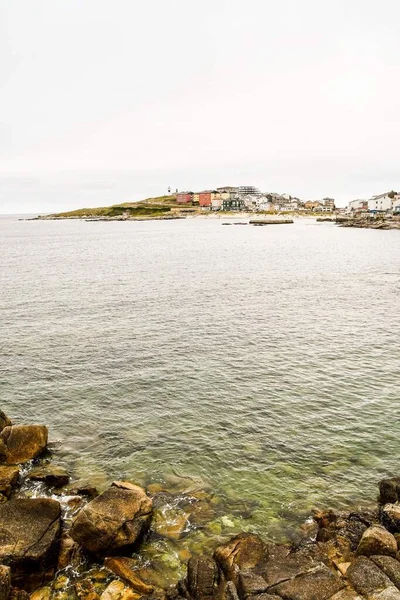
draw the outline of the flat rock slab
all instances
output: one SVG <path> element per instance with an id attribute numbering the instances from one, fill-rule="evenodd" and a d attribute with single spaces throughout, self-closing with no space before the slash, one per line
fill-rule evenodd
<path id="1" fill-rule="evenodd" d="M 11 493 L 12 489 L 18 482 L 20 472 L 18 466 L 0 466 L 0 493 L 8 497 Z"/>
<path id="2" fill-rule="evenodd" d="M 45 498 L 31 499 L 21 499 L 9 500 L 0 506 L 0 562 L 13 567 L 21 563 L 28 562 L 37 566 L 44 566 L 56 560 L 58 554 L 54 551 L 58 543 L 61 525 L 61 512 L 60 505 L 57 501 Z"/>
<path id="3" fill-rule="evenodd" d="M 286 600 L 328 600 L 336 593 L 345 588 L 345 582 L 328 568 L 324 565 L 322 565 L 309 572 L 282 583 L 269 590 L 277 594 Z"/>
<path id="4" fill-rule="evenodd" d="M 249 596 L 256 595 L 267 592 L 269 586 L 265 580 L 262 576 L 257 574 L 252 571 L 247 572 L 241 572 L 239 575 L 238 591 L 239 597 L 243 600 Z"/>
<path id="5" fill-rule="evenodd" d="M 69 480 L 69 475 L 67 471 L 63 467 L 55 465 L 50 464 L 47 465 L 35 467 L 27 474 L 27 479 L 34 481 L 40 481 L 45 483 L 51 487 L 60 487 L 68 484 Z"/>
<path id="6" fill-rule="evenodd" d="M 389 578 L 396 587 L 400 590 L 400 562 L 392 557 L 386 556 L 372 556 L 371 559 Z"/>
<path id="7" fill-rule="evenodd" d="M 112 551 L 126 546 L 133 545 L 148 527 L 152 513 L 152 501 L 139 486 L 123 482 L 119 482 L 114 484 L 106 491 L 87 504 L 79 513 L 72 525 L 70 535 L 77 543 L 90 552 L 101 553 Z"/>
<path id="8" fill-rule="evenodd" d="M 262 571 L 262 575 L 266 581 L 268 586 L 271 587 L 284 581 L 292 579 L 316 567 L 318 563 L 311 554 L 300 552 L 290 554 L 283 559 L 277 558 L 266 563 L 266 564 Z"/>
<path id="9" fill-rule="evenodd" d="M 45 451 L 47 447 L 48 435 L 47 427 L 39 425 L 15 425 L 5 427 L 0 434 L 0 440 L 2 443 L 0 450 L 0 455 L 3 455 L 2 462 L 9 464 L 18 464 L 26 462 L 37 457 Z"/>
<path id="10" fill-rule="evenodd" d="M 346 577 L 351 585 L 359 594 L 368 598 L 381 592 L 387 588 L 394 587 L 392 581 L 371 559 L 360 557 L 355 559 L 347 570 Z"/>

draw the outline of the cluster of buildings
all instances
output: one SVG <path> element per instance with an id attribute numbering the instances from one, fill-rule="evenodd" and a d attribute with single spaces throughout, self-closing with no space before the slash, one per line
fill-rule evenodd
<path id="1" fill-rule="evenodd" d="M 240 186 L 238 187 L 227 186 L 219 188 L 199 192 L 185 191 L 176 193 L 176 202 L 181 205 L 198 206 L 203 210 L 224 211 L 248 211 L 253 212 L 260 211 L 283 212 L 303 211 L 308 212 L 333 212 L 336 210 L 334 198 L 325 198 L 321 201 L 308 201 L 304 202 L 299 199 L 288 194 L 264 193 L 254 186 Z"/>
<path id="2" fill-rule="evenodd" d="M 355 216 L 372 215 L 400 215 L 400 193 L 393 191 L 391 191 L 386 193 L 373 196 L 368 200 L 357 199 L 349 202 L 346 212 L 351 215 Z"/>

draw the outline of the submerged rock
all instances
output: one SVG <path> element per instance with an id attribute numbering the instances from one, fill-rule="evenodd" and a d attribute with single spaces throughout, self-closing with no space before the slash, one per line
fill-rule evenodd
<path id="1" fill-rule="evenodd" d="M 0 439 L 3 444 L 2 450 L 0 447 L 0 454 L 3 454 L 3 461 L 7 464 L 17 464 L 26 462 L 37 457 L 45 451 L 47 447 L 48 435 L 47 427 L 39 425 L 15 425 L 5 427 L 0 434 Z"/>
<path id="2" fill-rule="evenodd" d="M 384 555 L 396 557 L 397 549 L 397 542 L 393 535 L 386 530 L 383 526 L 376 525 L 368 528 L 363 534 L 358 547 L 356 554 L 360 556 Z"/>
<path id="3" fill-rule="evenodd" d="M 116 575 L 131 586 L 133 591 L 141 595 L 146 595 L 151 594 L 156 590 L 154 584 L 150 583 L 143 574 L 143 569 L 138 568 L 137 563 L 134 559 L 123 557 L 113 557 L 105 560 L 105 566 Z"/>
<path id="4" fill-rule="evenodd" d="M 32 469 L 27 476 L 27 479 L 34 481 L 41 481 L 45 483 L 50 487 L 61 487 L 69 483 L 69 475 L 67 471 L 63 467 L 55 465 L 49 464 L 50 465 L 37 466 Z"/>
<path id="5" fill-rule="evenodd" d="M 75 481 L 74 481 L 67 484 L 54 490 L 55 494 L 59 495 L 63 494 L 73 496 L 86 496 L 90 498 L 96 498 L 99 494 L 97 489 L 91 482 L 86 479 L 80 479 Z"/>
<path id="6" fill-rule="evenodd" d="M 286 600 L 328 600 L 338 592 L 346 587 L 344 581 L 324 565 L 321 565 L 311 571 L 293 579 L 284 582 L 271 589 L 269 593 L 275 593 Z"/>
<path id="7" fill-rule="evenodd" d="M 7 497 L 9 497 L 13 488 L 15 487 L 18 482 L 20 472 L 18 466 L 0 466 L 0 493 Z"/>
<path id="8" fill-rule="evenodd" d="M 152 502 L 141 487 L 125 482 L 116 482 L 109 489 L 86 505 L 79 513 L 73 522 L 70 533 L 71 537 L 88 551 L 96 553 L 104 553 L 119 549 L 134 544 L 149 526 L 152 512 Z"/>
<path id="9" fill-rule="evenodd" d="M 61 522 L 61 510 L 60 505 L 57 501 L 46 498 L 36 499 L 13 499 L 4 504 L 0 505 L 0 562 L 10 566 L 14 582 L 22 581 L 24 585 L 32 578 L 39 581 L 42 575 L 51 567 L 55 566 L 57 559 Z"/>

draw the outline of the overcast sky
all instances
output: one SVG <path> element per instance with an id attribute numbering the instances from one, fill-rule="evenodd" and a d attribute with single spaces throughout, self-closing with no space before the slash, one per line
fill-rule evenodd
<path id="1" fill-rule="evenodd" d="M 139 0 L 0 0 L 0 212 L 35 212 L 108 204 L 162 194 L 167 188 L 196 189 L 226 185 L 255 185 L 266 191 L 287 192 L 305 199 L 332 196 L 341 202 L 400 187 L 400 0 Z"/>

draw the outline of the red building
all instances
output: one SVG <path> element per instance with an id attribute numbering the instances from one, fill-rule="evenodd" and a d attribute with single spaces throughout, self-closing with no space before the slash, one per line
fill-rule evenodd
<path id="1" fill-rule="evenodd" d="M 213 193 L 212 191 L 204 191 L 199 193 L 199 205 L 202 207 L 210 207 L 211 205 L 211 201 Z"/>
<path id="2" fill-rule="evenodd" d="M 193 192 L 181 192 L 177 194 L 176 198 L 176 202 L 182 204 L 191 203 L 193 199 Z"/>

